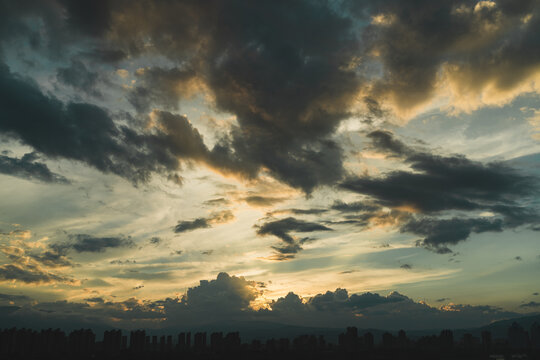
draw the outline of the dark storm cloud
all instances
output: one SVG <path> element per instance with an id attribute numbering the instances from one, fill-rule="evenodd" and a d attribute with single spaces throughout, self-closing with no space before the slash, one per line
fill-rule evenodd
<path id="1" fill-rule="evenodd" d="M 206 162 L 220 168 L 220 154 L 212 153 L 207 149 L 199 133 L 184 116 L 155 111 L 153 121 L 156 126 L 151 133 L 138 132 L 124 126 L 118 127 L 105 110 L 94 105 L 83 103 L 72 103 L 64 104 L 56 99 L 43 94 L 36 84 L 12 73 L 5 65 L 0 65 L 0 131 L 32 147 L 38 152 L 52 158 L 64 158 L 83 162 L 105 173 L 113 173 L 137 183 L 148 181 L 152 173 L 156 172 L 174 176 L 181 165 L 180 160 Z M 38 169 L 39 165 L 34 165 L 33 170 Z"/>
<path id="2" fill-rule="evenodd" d="M 365 19 L 371 16 L 379 16 L 363 33 L 367 53 L 375 53 L 373 60 L 383 65 L 383 77 L 374 82 L 371 95 L 376 99 L 390 99 L 400 109 L 410 109 L 434 96 L 441 72 L 453 81 L 458 91 L 478 96 L 487 85 L 494 87 L 490 91 L 501 92 L 515 89 L 537 71 L 540 62 L 539 41 L 536 35 L 540 29 L 539 8 L 538 3 L 533 1 L 511 1 L 481 2 L 473 0 L 454 1 L 446 0 L 434 2 L 426 0 L 412 2 L 395 0 L 353 3 L 352 8 Z M 533 14 L 526 23 L 524 17 Z M 525 59 L 518 54 L 528 53 Z"/>
<path id="3" fill-rule="evenodd" d="M 86 252 L 93 253 L 100 253 L 104 252 L 108 249 L 111 249 L 127 247 L 132 247 L 134 244 L 130 237 L 97 237 L 86 234 L 69 234 L 67 242 L 53 244 L 49 247 L 61 254 L 71 250 L 80 253 Z"/>
<path id="4" fill-rule="evenodd" d="M 59 0 L 60 4 L 64 5 L 67 13 L 67 23 L 74 29 L 91 36 L 101 36 L 109 29 L 111 20 L 110 7 L 111 0 L 97 0 L 89 2 L 82 2 L 75 0 Z"/>
<path id="5" fill-rule="evenodd" d="M 451 252 L 446 245 L 453 245 L 465 240 L 473 233 L 498 232 L 523 225 L 535 225 L 538 221 L 537 210 L 521 204 L 538 194 L 536 179 L 522 174 L 501 162 L 482 163 L 470 160 L 460 155 L 444 156 L 430 153 L 425 150 L 411 147 L 398 140 L 391 132 L 379 130 L 369 133 L 367 137 L 372 140 L 371 147 L 377 151 L 399 159 L 410 165 L 412 171 L 398 170 L 389 172 L 380 177 L 365 176 L 348 179 L 341 184 L 342 188 L 366 195 L 379 205 L 418 213 L 402 217 L 399 222 L 401 231 L 424 236 L 418 244 L 440 253 Z M 472 213 L 469 217 L 438 218 L 445 211 L 460 211 Z M 476 212 L 490 211 L 497 216 L 479 218 Z"/>
<path id="6" fill-rule="evenodd" d="M 0 155 L 0 173 L 30 180 L 35 180 L 48 183 L 70 184 L 69 180 L 62 176 L 51 171 L 46 164 L 36 161 L 40 157 L 34 152 L 26 154 L 20 158 L 16 158 Z"/>
<path id="7" fill-rule="evenodd" d="M 255 6 L 239 1 L 225 3 L 214 1 L 202 3 L 195 1 L 169 2 L 129 1 L 100 1 L 87 4 L 67 0 L 58 2 L 62 11 L 54 11 L 46 6 L 11 6 L 4 10 L 14 18 L 12 27 L 23 26 L 25 16 L 36 15 L 45 18 L 42 36 L 57 48 L 77 43 L 86 36 L 110 52 L 100 54 L 94 49 L 80 51 L 79 55 L 87 53 L 94 60 L 100 57 L 107 61 L 149 54 L 162 54 L 178 66 L 170 68 L 151 67 L 135 73 L 139 81 L 128 97 L 138 111 L 146 111 L 154 107 L 175 109 L 179 99 L 201 92 L 207 93 L 219 111 L 236 115 L 237 123 L 218 143 L 207 162 L 211 166 L 243 177 L 254 178 L 262 168 L 281 181 L 310 193 L 318 186 L 332 184 L 344 175 L 341 147 L 329 138 L 341 121 L 349 116 L 361 84 L 360 76 L 350 65 L 358 58 L 359 44 L 352 22 L 343 13 L 323 2 L 299 1 L 291 4 L 269 1 L 260 2 Z M 172 158 L 165 149 L 162 154 L 152 154 L 143 162 L 120 162 L 133 177 L 144 180 L 152 170 L 148 163 L 160 155 L 170 162 Z M 105 139 L 105 151 L 94 153 L 101 158 L 124 157 L 123 149 L 117 149 L 111 154 L 111 138 L 124 142 L 121 132 L 108 127 L 109 133 L 95 135 L 96 139 Z M 94 82 L 90 71 L 76 74 L 68 68 L 59 77 L 77 87 Z M 101 164 L 83 159 L 103 171 L 116 172 L 114 164 Z M 57 139 L 52 133 L 44 132 L 42 138 Z M 72 154 L 64 152 L 53 155 L 74 158 Z M 130 155 L 137 157 L 137 151 L 130 148 Z M 55 122 L 49 118 L 44 118 L 43 123 Z M 81 62 L 72 65 L 82 70 Z M 17 133 L 16 129 L 1 129 Z M 38 150 L 35 143 L 26 142 Z M 56 51 L 58 57 L 64 52 Z M 101 117 L 93 111 L 92 116 Z"/>
<path id="8" fill-rule="evenodd" d="M 127 55 L 124 51 L 115 49 L 110 49 L 94 48 L 96 49 L 87 50 L 79 52 L 78 56 L 98 62 L 107 63 L 116 63 L 126 59 Z"/>
<path id="9" fill-rule="evenodd" d="M 63 83 L 70 86 L 75 90 L 84 92 L 89 95 L 99 97 L 103 96 L 97 88 L 99 77 L 98 73 L 90 71 L 85 65 L 84 63 L 78 60 L 72 60 L 72 61 L 69 67 L 59 68 L 56 75 L 58 80 Z"/>
<path id="10" fill-rule="evenodd" d="M 179 221 L 177 225 L 173 228 L 175 233 L 181 233 L 196 230 L 196 229 L 209 228 L 214 224 L 219 224 L 226 223 L 231 221 L 235 218 L 233 213 L 229 210 L 226 210 L 218 212 L 213 212 L 210 216 L 206 217 L 197 218 L 193 220 L 189 220 Z"/>
<path id="11" fill-rule="evenodd" d="M 358 47 L 351 22 L 324 3 L 298 1 L 293 4 L 266 1 L 260 2 L 255 6 L 235 1 L 225 4 L 219 1 L 203 3 L 189 1 L 174 3 L 150 3 L 140 1 L 121 8 L 123 20 L 116 22 L 114 10 L 111 31 L 118 47 L 134 54 L 145 52 L 145 45 L 149 40 L 152 48 L 184 66 L 171 69 L 151 69 L 140 76 L 142 84 L 131 93 L 131 101 L 139 110 L 148 109 L 150 101 L 171 108 L 175 107 L 178 98 L 189 94 L 195 80 L 203 84 L 219 110 L 236 115 L 238 124 L 221 142 L 215 153 L 225 158 L 231 157 L 242 164 L 232 170 L 254 175 L 263 167 L 278 179 L 292 186 L 311 192 L 316 186 L 333 183 L 343 175 L 342 152 L 337 144 L 328 139 L 341 120 L 351 115 L 349 109 L 360 87 L 360 78 L 348 65 L 356 58 Z M 136 24 L 141 31 L 133 32 L 132 24 Z M 178 14 L 183 14 L 182 21 L 178 21 Z"/>
<path id="12" fill-rule="evenodd" d="M 2 3 L 1 35 L 25 34 L 56 47 L 91 44 L 92 48 L 78 52 L 92 61 L 101 58 L 106 62 L 156 55 L 169 61 L 169 67 L 151 67 L 135 73 L 138 81 L 128 96 L 135 108 L 143 112 L 155 107 L 176 110 L 178 99 L 202 92 L 219 112 L 236 115 L 236 123 L 211 151 L 205 150 L 192 157 L 224 172 L 252 179 L 263 169 L 282 182 L 310 193 L 318 186 L 333 184 L 345 175 L 342 148 L 330 139 L 340 122 L 352 114 L 354 105 L 362 101 L 375 116 L 383 116 L 384 101 L 394 102 L 399 108 L 410 108 L 430 99 L 434 95 L 441 73 L 459 88 L 478 94 L 488 85 L 501 92 L 514 90 L 537 71 L 540 58 L 537 33 L 540 27 L 537 2 L 527 2 L 427 1 L 411 2 L 394 0 L 354 2 L 297 1 L 293 4 L 260 0 L 256 6 L 242 1 L 185 1 L 169 2 L 105 0 L 85 4 L 75 1 L 63 0 L 54 5 L 26 1 L 15 4 Z M 178 171 L 178 163 L 171 149 L 141 154 L 134 148 L 116 149 L 122 142 L 130 142 L 120 128 L 117 133 L 96 134 L 96 138 L 114 139 L 117 145 L 95 154 L 108 161 L 103 164 L 62 151 L 51 155 L 81 160 L 103 171 L 119 173 L 128 178 L 146 180 L 152 171 Z M 43 22 L 42 35 L 22 21 L 31 16 L 41 18 Z M 163 139 L 139 137 L 134 137 L 146 147 L 163 147 Z M 365 73 L 369 61 L 382 65 L 380 79 Z M 18 132 L 14 129 L 0 128 L 4 132 Z M 43 132 L 43 137 L 51 137 L 51 133 Z"/>
<path id="13" fill-rule="evenodd" d="M 320 224 L 297 219 L 292 217 L 288 217 L 283 219 L 267 222 L 257 227 L 257 234 L 262 236 L 269 235 L 274 235 L 283 241 L 282 245 L 272 247 L 278 254 L 276 255 L 285 255 L 277 257 L 276 260 L 283 260 L 292 259 L 292 255 L 302 250 L 301 244 L 314 239 L 308 238 L 304 238 L 298 239 L 290 234 L 294 232 L 306 233 L 304 232 L 327 231 L 331 231 L 332 229 Z"/>
<path id="14" fill-rule="evenodd" d="M 197 92 L 196 80 L 196 73 L 189 70 L 183 70 L 175 68 L 170 69 L 154 68 L 146 68 L 135 73 L 138 81 L 136 87 L 128 94 L 128 100 L 138 112 L 146 112 L 157 105 L 167 110 L 178 110 L 179 99 L 191 96 Z"/>

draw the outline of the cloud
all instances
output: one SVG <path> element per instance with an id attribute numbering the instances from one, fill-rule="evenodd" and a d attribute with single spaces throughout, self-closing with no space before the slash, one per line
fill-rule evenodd
<path id="1" fill-rule="evenodd" d="M 267 213 L 268 216 L 280 215 L 284 214 L 305 215 L 319 215 L 328 212 L 328 209 L 316 208 L 309 209 L 305 209 L 291 208 L 292 209 L 288 209 L 274 210 Z"/>
<path id="2" fill-rule="evenodd" d="M 237 5 L 225 6 L 217 2 L 204 5 L 195 3 L 162 4 L 149 7 L 142 0 L 122 9 L 122 20 L 113 9 L 108 37 L 115 40 L 117 47 L 136 56 L 145 52 L 144 44 L 149 38 L 155 50 L 183 65 L 176 68 L 146 68 L 140 75 L 141 85 L 130 94 L 132 103 L 141 111 L 152 106 L 163 106 L 167 109 L 175 108 L 180 97 L 191 96 L 193 89 L 201 87 L 208 92 L 218 110 L 236 115 L 239 124 L 221 142 L 215 153 L 238 162 L 237 170 L 245 174 L 255 175 L 263 167 L 281 181 L 310 193 L 318 185 L 330 184 L 343 175 L 342 152 L 337 144 L 328 139 L 342 119 L 347 118 L 360 86 L 360 77 L 346 66 L 356 57 L 358 47 L 350 21 L 326 5 L 309 2 L 297 2 L 293 8 L 272 2 L 255 7 Z M 193 14 L 179 25 L 176 14 Z M 133 32 L 129 24 L 139 24 L 143 32 Z M 285 19 L 278 27 L 274 17 Z M 228 28 L 229 32 L 218 31 L 222 28 Z M 201 41 L 205 41 L 205 46 L 200 48 Z M 125 41 L 131 38 L 129 46 Z"/>
<path id="3" fill-rule="evenodd" d="M 169 69 L 157 68 L 142 68 L 135 72 L 137 80 L 137 86 L 128 94 L 128 100 L 138 112 L 146 112 L 157 105 L 164 109 L 173 111 L 178 109 L 179 101 L 182 98 L 190 97 L 202 90 L 201 84 L 194 70 L 173 68 Z"/>
<path id="4" fill-rule="evenodd" d="M 216 279 L 212 280 L 201 280 L 199 286 L 189 288 L 183 300 L 190 309 L 202 311 L 203 310 L 207 311 L 211 309 L 216 312 L 223 311 L 232 312 L 248 310 L 251 302 L 255 300 L 260 293 L 256 288 L 256 282 L 246 280 L 242 277 L 231 276 L 223 272 L 217 275 Z"/>
<path id="5" fill-rule="evenodd" d="M 37 266 L 29 264 L 25 266 L 23 266 L 16 264 L 5 264 L 0 266 L 0 281 L 10 281 L 21 282 L 27 284 L 38 284 L 61 283 L 76 285 L 77 281 L 67 277 L 46 271 Z"/>
<path id="6" fill-rule="evenodd" d="M 124 260 L 117 259 L 115 260 L 110 261 L 110 264 L 115 265 L 120 265 L 135 264 L 136 262 L 136 260 L 128 260 L 130 259 Z"/>
<path id="7" fill-rule="evenodd" d="M 83 299 L 87 302 L 94 303 L 103 303 L 105 302 L 103 298 L 99 297 L 92 297 L 90 298 Z"/>
<path id="8" fill-rule="evenodd" d="M 80 161 L 105 173 L 114 173 L 136 183 L 146 183 L 153 173 L 165 174 L 172 179 L 178 179 L 177 171 L 181 169 L 181 161 L 203 162 L 219 168 L 235 165 L 221 161 L 223 154 L 210 152 L 206 147 L 200 134 L 190 123 L 186 117 L 156 110 L 151 115 L 149 120 L 153 126 L 149 129 L 136 129 L 125 126 L 117 126 L 106 110 L 92 104 L 72 102 L 65 104 L 54 98 L 43 94 L 35 83 L 10 72 L 6 65 L 0 64 L 0 96 L 3 114 L 0 118 L 0 131 L 34 148 L 37 153 L 43 154 L 50 158 L 62 158 Z M 62 177 L 48 173 L 46 168 L 38 163 L 29 163 L 3 158 L 3 168 L 23 165 L 33 173 L 41 172 L 43 176 L 62 181 Z"/>
<path id="9" fill-rule="evenodd" d="M 525 93 L 538 91 L 538 66 L 540 54 L 530 50 L 537 48 L 538 39 L 535 35 L 540 25 L 537 14 L 539 10 L 537 3 L 530 1 L 515 2 L 515 6 L 508 1 L 487 2 L 467 1 L 458 2 L 444 1 L 433 3 L 425 0 L 413 3 L 393 0 L 382 3 L 370 1 L 352 5 L 361 20 L 372 22 L 364 31 L 366 61 L 381 65 L 382 76 L 373 77 L 367 92 L 369 97 L 392 108 L 401 116 L 409 117 L 441 98 L 447 98 L 449 110 L 470 111 L 486 106 L 500 106 Z M 526 59 L 520 59 L 519 54 L 525 52 L 529 53 Z"/>
<path id="10" fill-rule="evenodd" d="M 206 206 L 223 206 L 230 205 L 230 201 L 224 198 L 215 198 L 217 199 L 212 199 L 208 200 L 203 203 Z"/>
<path id="11" fill-rule="evenodd" d="M 309 299 L 306 303 L 307 307 L 312 307 L 316 310 L 321 311 L 335 311 L 345 309 L 349 309 L 352 311 L 357 311 L 382 304 L 405 301 L 408 298 L 396 292 L 391 294 L 387 297 L 368 292 L 363 294 L 355 294 L 349 295 L 347 290 L 338 288 L 334 292 L 328 291 L 323 294 L 319 294 Z"/>
<path id="12" fill-rule="evenodd" d="M 257 234 L 262 236 L 271 235 L 278 237 L 284 244 L 271 247 L 280 255 L 286 255 L 275 259 L 282 260 L 291 259 L 290 255 L 298 252 L 302 249 L 301 245 L 305 242 L 312 239 L 306 238 L 298 239 L 290 234 L 292 232 L 300 232 L 331 231 L 332 229 L 320 224 L 297 219 L 292 217 L 267 222 L 257 227 Z"/>
<path id="13" fill-rule="evenodd" d="M 540 307 L 540 302 L 530 301 L 530 302 L 522 304 L 518 307 L 523 308 L 533 308 Z"/>
<path id="14" fill-rule="evenodd" d="M 191 220 L 179 221 L 177 225 L 175 226 L 174 231 L 176 233 L 181 233 L 198 229 L 211 227 L 206 218 L 196 218 L 198 219 Z"/>
<path id="15" fill-rule="evenodd" d="M 35 37 L 36 42 L 47 41 L 49 51 L 60 57 L 77 44 L 77 57 L 69 67 L 60 69 L 59 79 L 69 84 L 90 89 L 95 79 L 82 57 L 87 55 L 93 61 L 114 62 L 128 57 L 134 59 L 157 53 L 178 66 L 174 67 L 152 66 L 135 72 L 137 83 L 127 93 L 128 99 L 139 112 L 145 113 L 152 109 L 176 110 L 180 99 L 203 93 L 218 112 L 233 114 L 237 122 L 229 129 L 223 129 L 214 148 L 204 152 L 204 162 L 217 170 L 245 178 L 254 178 L 262 171 L 289 185 L 310 193 L 318 186 L 332 184 L 344 175 L 342 149 L 331 137 L 341 121 L 350 116 L 361 85 L 361 76 L 349 65 L 358 57 L 359 45 L 354 26 L 344 13 L 322 3 L 300 1 L 292 7 L 273 2 L 266 2 L 254 8 L 238 2 L 230 6 L 214 2 L 203 4 L 192 2 L 148 5 L 146 0 L 138 0 L 127 5 L 120 1 L 101 1 L 97 4 L 81 5 L 71 1 L 63 1 L 54 8 L 45 5 L 19 6 L 7 9 L 5 39 Z M 37 88 L 3 71 L 8 89 L 0 95 L 12 94 L 3 105 L 10 104 L 10 116 L 33 123 L 39 108 L 41 113 L 41 123 L 50 125 L 50 131 L 41 133 L 40 142 L 23 130 L 31 127 L 20 126 L 0 127 L 1 131 L 10 133 L 35 149 L 48 155 L 82 161 L 102 171 L 116 173 L 131 180 L 146 181 L 152 172 L 168 173 L 178 170 L 178 156 L 175 147 L 150 154 L 158 142 L 168 141 L 161 136 L 130 136 L 130 130 L 140 133 L 142 128 L 116 128 L 98 109 L 87 104 L 61 104 L 57 100 L 37 93 Z M 68 143 L 62 151 L 53 147 L 57 139 L 85 140 L 81 135 L 90 131 L 77 131 L 87 123 L 93 124 L 94 149 L 89 142 L 81 141 L 76 154 Z M 34 31 L 23 22 L 29 13 L 42 19 L 44 24 L 41 32 Z M 203 158 L 200 153 L 181 157 L 201 162 Z M 72 136 L 59 136 L 54 130 L 72 131 Z M 75 126 L 62 128 L 56 118 Z M 24 99 L 17 98 L 22 92 L 35 94 Z M 37 101 L 33 106 L 21 106 L 24 102 Z M 87 122 L 81 119 L 90 117 L 101 119 Z M 284 19 L 278 25 L 275 18 Z"/>
<path id="16" fill-rule="evenodd" d="M 46 250 L 42 252 L 35 254 L 29 253 L 28 256 L 37 261 L 48 267 L 66 267 L 73 266 L 73 263 L 67 258 L 65 254 L 58 252 L 54 250 Z"/>
<path id="17" fill-rule="evenodd" d="M 69 250 L 73 250 L 78 253 L 82 253 L 86 252 L 91 253 L 100 253 L 104 252 L 108 249 L 127 247 L 133 246 L 133 242 L 130 237 L 125 238 L 123 237 L 97 237 L 86 234 L 68 234 L 68 242 L 52 244 L 49 246 L 59 253 L 64 253 Z"/>
<path id="18" fill-rule="evenodd" d="M 421 245 L 430 249 L 434 249 L 438 252 L 443 253 L 449 252 L 445 245 L 454 245 L 461 241 L 467 240 L 471 233 L 494 232 L 499 232 L 503 231 L 503 221 L 500 219 L 490 220 L 483 218 L 469 218 L 465 219 L 461 218 L 444 219 L 426 218 L 420 218 L 418 219 L 413 219 L 404 224 L 400 228 L 400 232 L 407 232 L 423 236 L 425 238 L 421 241 Z"/>
<path id="19" fill-rule="evenodd" d="M 39 157 L 35 152 L 25 154 L 21 159 L 9 157 L 4 155 L 0 155 L 0 173 L 30 180 L 35 180 L 46 183 L 70 184 L 70 181 L 63 176 L 55 173 L 50 170 L 47 165 L 36 161 Z"/>
<path id="20" fill-rule="evenodd" d="M 0 302 L 15 302 L 19 303 L 28 302 L 32 300 L 31 298 L 25 295 L 20 295 L 6 294 L 0 293 Z"/>
<path id="21" fill-rule="evenodd" d="M 395 170 L 378 177 L 366 175 L 347 179 L 340 186 L 345 189 L 368 196 L 372 202 L 381 206 L 389 207 L 409 215 L 403 215 L 399 220 L 400 231 L 413 233 L 424 237 L 419 244 L 431 250 L 441 253 L 451 252 L 445 245 L 453 245 L 468 238 L 473 233 L 498 232 L 523 225 L 534 225 L 537 221 L 537 209 L 522 204 L 535 195 L 538 189 L 534 178 L 522 174 L 500 162 L 483 163 L 472 161 L 461 155 L 445 156 L 430 153 L 425 150 L 408 146 L 387 131 L 378 130 L 367 134 L 372 141 L 371 146 L 376 151 L 401 160 L 410 165 L 411 171 Z M 464 217 L 441 218 L 437 216 L 450 211 L 460 211 L 474 215 Z M 489 218 L 477 216 L 480 211 L 490 212 L 497 216 Z"/>
<path id="22" fill-rule="evenodd" d="M 76 52 L 71 64 L 59 70 L 59 80 L 83 90 L 95 89 L 96 73 L 89 63 L 102 61 L 106 64 L 128 58 L 134 60 L 159 57 L 159 64 L 134 71 L 136 81 L 125 93 L 137 111 L 137 122 L 110 118 L 110 113 L 90 104 L 66 103 L 40 92 L 36 85 L 2 68 L 2 110 L 14 120 L 0 122 L 0 131 L 16 138 L 47 156 L 81 161 L 104 172 L 114 173 L 136 182 L 145 182 L 155 172 L 176 180 L 183 161 L 204 164 L 225 174 L 252 179 L 263 173 L 309 194 L 320 186 L 336 184 L 346 175 L 343 150 L 333 135 L 342 121 L 365 110 L 381 118 L 389 106 L 399 113 L 410 113 L 429 102 L 441 104 L 440 97 L 449 97 L 447 108 L 451 111 L 471 111 L 479 107 L 505 104 L 521 94 L 538 92 L 540 55 L 530 49 L 538 48 L 539 8 L 533 1 L 511 6 L 507 2 L 445 1 L 435 3 L 424 0 L 414 4 L 396 0 L 334 3 L 298 1 L 293 7 L 267 0 L 255 7 L 236 1 L 232 4 L 187 2 L 154 4 L 141 0 L 126 3 L 120 0 L 83 5 L 70 1 L 12 6 L 3 10 L 1 33 L 5 44 L 25 39 L 38 53 L 63 58 Z M 181 100 L 200 94 L 214 111 L 235 116 L 231 126 L 217 129 L 215 147 L 207 149 L 198 131 L 176 117 L 174 130 L 159 118 L 155 127 L 142 126 L 140 119 L 153 109 L 176 111 Z M 29 15 L 42 21 L 39 32 L 26 23 Z M 34 132 L 39 117 L 40 137 Z M 164 118 L 173 115 L 155 110 Z M 93 133 L 92 140 L 82 135 Z M 518 54 L 529 53 L 525 60 Z"/>
<path id="23" fill-rule="evenodd" d="M 128 299 L 116 302 L 107 301 L 100 297 L 86 298 L 83 303 L 65 301 L 28 303 L 26 298 L 12 298 L 18 307 L 8 314 L 0 314 L 0 319 L 5 326 L 30 326 L 35 328 L 51 326 L 80 327 L 81 323 L 104 327 L 114 326 L 128 329 L 146 327 L 153 323 L 153 328 L 181 328 L 234 321 L 257 324 L 261 322 L 318 327 L 335 327 L 356 326 L 360 328 L 394 329 L 401 328 L 412 330 L 435 328 L 465 328 L 485 325 L 494 321 L 521 316 L 516 313 L 504 311 L 495 307 L 484 305 L 475 306 L 459 304 L 447 304 L 440 307 L 433 307 L 423 302 L 417 302 L 402 294 L 395 292 L 385 295 L 370 292 L 354 294 L 340 288 L 304 298 L 293 292 L 269 302 L 267 308 L 255 308 L 254 304 L 258 302 L 262 293 L 256 281 L 248 280 L 243 277 L 220 273 L 215 279 L 201 280 L 198 285 L 190 287 L 181 297 L 152 300 Z"/>
<path id="24" fill-rule="evenodd" d="M 189 220 L 179 221 L 174 230 L 175 233 L 181 233 L 198 229 L 205 228 L 210 228 L 214 224 L 221 224 L 226 223 L 231 221 L 235 218 L 233 213 L 229 210 L 225 210 L 218 212 L 213 212 L 209 217 L 203 218 L 198 218 L 193 220 Z"/>
<path id="25" fill-rule="evenodd" d="M 81 91 L 89 95 L 101 98 L 102 94 L 97 88 L 99 81 L 99 77 L 98 73 L 90 71 L 82 61 L 73 59 L 69 67 L 59 68 L 56 76 L 59 81 L 70 86 L 77 91 Z"/>
<path id="26" fill-rule="evenodd" d="M 395 138 L 388 132 L 377 131 L 367 135 L 372 138 L 377 149 L 391 155 L 401 157 L 415 172 L 398 170 L 390 172 L 379 178 L 365 177 L 352 178 L 341 184 L 343 188 L 371 196 L 381 205 L 396 207 L 409 207 L 424 212 L 435 212 L 445 210 L 471 210 L 484 209 L 505 212 L 508 216 L 511 210 L 519 210 L 512 201 L 530 195 L 536 190 L 533 178 L 521 174 L 502 163 L 495 162 L 484 164 L 470 160 L 462 156 L 442 156 L 418 151 L 405 145 Z M 386 138 L 389 142 L 382 142 L 380 138 Z M 395 144 L 401 146 L 394 149 Z"/>
<path id="27" fill-rule="evenodd" d="M 332 210 L 336 210 L 343 213 L 352 212 L 373 212 L 379 210 L 380 206 L 363 202 L 344 203 L 343 201 L 336 200 L 331 207 Z"/>
<path id="28" fill-rule="evenodd" d="M 49 276 L 49 272 L 46 268 L 51 268 L 56 269 L 75 266 L 70 259 L 67 258 L 64 253 L 51 249 L 44 250 L 40 248 L 34 249 L 30 248 L 24 243 L 19 243 L 19 246 L 12 246 L 4 245 L 0 246 L 0 252 L 11 261 L 12 266 L 4 269 L 6 279 L 12 276 L 16 276 L 18 272 L 19 275 L 29 279 L 34 274 L 36 279 L 40 277 L 44 279 L 55 280 L 55 276 Z M 22 273 L 26 271 L 26 275 Z M 3 264 L 7 266 L 9 264 Z"/>
<path id="29" fill-rule="evenodd" d="M 272 197 L 263 196 L 257 195 L 252 195 L 244 198 L 243 199 L 245 202 L 252 206 L 259 207 L 266 207 L 271 206 L 277 203 L 287 200 L 286 198 Z"/>

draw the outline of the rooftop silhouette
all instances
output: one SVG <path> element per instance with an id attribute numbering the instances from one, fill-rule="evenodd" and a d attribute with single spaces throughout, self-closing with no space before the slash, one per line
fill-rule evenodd
<path id="1" fill-rule="evenodd" d="M 356 327 L 349 327 L 339 335 L 337 343 L 328 342 L 322 335 L 309 334 L 297 336 L 291 339 L 283 338 L 257 339 L 249 343 L 242 343 L 239 332 L 213 332 L 208 334 L 204 332 L 182 332 L 176 335 L 149 335 L 144 329 L 135 330 L 125 333 L 118 329 L 105 331 L 101 340 L 96 340 L 96 334 L 90 329 L 81 329 L 72 331 L 68 334 L 59 329 L 36 330 L 11 328 L 0 331 L 0 358 L 5 359 L 66 359 L 70 358 L 97 359 L 215 359 L 223 358 L 268 359 L 278 358 L 295 359 L 307 358 L 312 359 L 479 359 L 540 359 L 540 325 L 535 323 L 527 330 L 515 322 L 508 329 L 507 337 L 494 339 L 489 331 L 482 331 L 480 338 L 466 332 L 460 339 L 456 339 L 452 330 L 444 329 L 439 334 L 413 338 L 409 338 L 403 329 L 396 333 L 385 332 L 377 340 L 371 332 L 359 332 Z"/>

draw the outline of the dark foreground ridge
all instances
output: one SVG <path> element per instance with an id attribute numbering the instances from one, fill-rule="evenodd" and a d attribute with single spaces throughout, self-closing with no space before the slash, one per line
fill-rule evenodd
<path id="1" fill-rule="evenodd" d="M 357 328 L 349 327 L 339 335 L 338 344 L 327 343 L 323 336 L 303 335 L 292 338 L 267 339 L 266 341 L 254 340 L 250 343 L 242 343 L 239 332 L 213 332 L 207 337 L 207 332 L 183 332 L 174 337 L 170 335 L 164 336 L 147 335 L 145 330 L 131 331 L 129 335 L 124 335 L 121 330 L 110 330 L 104 332 L 102 341 L 96 341 L 96 334 L 90 329 L 73 330 L 69 335 L 59 329 L 50 329 L 38 331 L 27 329 L 5 329 L 0 332 L 0 359 L 218 359 L 399 359 L 540 359 L 540 325 L 535 322 L 528 332 L 515 321 L 508 329 L 507 338 L 492 338 L 491 332 L 483 331 L 480 338 L 467 333 L 460 339 L 455 339 L 452 330 L 442 330 L 439 335 L 423 336 L 414 340 L 407 337 L 405 331 L 401 330 L 395 335 L 388 332 L 384 333 L 381 339 L 376 339 L 370 331 L 359 335 Z"/>

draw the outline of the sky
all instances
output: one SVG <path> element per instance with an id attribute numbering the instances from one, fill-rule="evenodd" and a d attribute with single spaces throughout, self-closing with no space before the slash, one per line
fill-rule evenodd
<path id="1" fill-rule="evenodd" d="M 469 327 L 540 312 L 539 183 L 540 153 L 540 2 L 535 0 L 463 1 L 394 0 L 364 1 L 224 1 L 76 0 L 1 1 L 0 10 L 0 316 L 3 324 L 43 326 L 91 326 L 163 328 L 209 324 L 218 321 L 273 322 L 305 326 L 422 329 L 442 327 Z"/>

